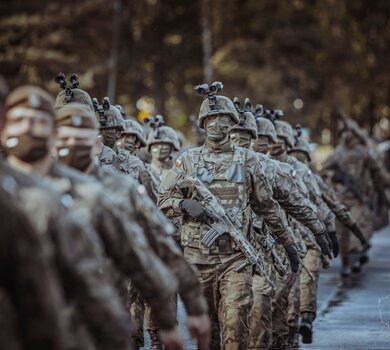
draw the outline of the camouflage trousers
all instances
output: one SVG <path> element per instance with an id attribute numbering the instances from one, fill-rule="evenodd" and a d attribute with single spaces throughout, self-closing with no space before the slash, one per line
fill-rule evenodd
<path id="1" fill-rule="evenodd" d="M 250 266 L 240 273 L 234 270 L 243 263 L 243 258 L 235 261 L 216 265 L 196 264 L 198 271 L 198 277 L 208 304 L 209 314 L 212 324 L 212 337 L 210 349 L 216 350 L 220 349 L 227 350 L 248 350 L 249 334 L 248 315 L 253 304 L 252 281 L 252 269 Z"/>
<path id="2" fill-rule="evenodd" d="M 317 298 L 318 282 L 321 268 L 322 264 L 321 252 L 315 249 L 308 249 L 307 254 L 304 259 L 304 263 L 309 271 L 311 272 L 315 279 L 314 281 L 310 278 L 306 271 L 302 269 L 300 276 L 300 313 L 307 312 L 311 312 L 316 313 L 317 309 Z"/>
<path id="3" fill-rule="evenodd" d="M 259 349 L 263 350 L 270 349 L 272 342 L 272 307 L 271 309 L 272 297 L 275 292 L 264 277 L 255 272 L 253 279 L 253 286 L 252 288 L 254 301 L 249 316 L 249 322 L 250 332 L 248 349 Z M 263 261 L 269 278 L 275 283 L 276 281 L 275 270 L 271 262 Z"/>
<path id="4" fill-rule="evenodd" d="M 273 344 L 272 347 L 276 349 L 279 348 L 283 349 L 287 344 L 288 336 L 289 332 L 288 317 L 289 293 L 295 282 L 297 274 L 292 272 L 290 275 L 282 277 L 276 274 L 276 292 L 272 300 L 272 322 L 273 328 L 272 333 L 272 340 Z"/>
<path id="5" fill-rule="evenodd" d="M 294 284 L 290 291 L 289 295 L 288 296 L 288 317 L 287 319 L 289 327 L 298 330 L 299 319 L 300 313 L 300 294 L 301 296 L 300 289 L 300 271 L 298 271 L 296 275 L 295 283 Z"/>
<path id="6" fill-rule="evenodd" d="M 374 223 L 372 215 L 366 207 L 359 202 L 351 200 L 345 203 L 348 207 L 353 217 L 356 221 L 362 232 L 368 242 L 372 236 L 374 229 Z M 349 229 L 337 221 L 336 225 L 340 248 L 340 256 L 343 258 L 347 258 L 349 255 L 351 253 L 360 251 L 362 247 L 358 239 L 351 233 Z"/>

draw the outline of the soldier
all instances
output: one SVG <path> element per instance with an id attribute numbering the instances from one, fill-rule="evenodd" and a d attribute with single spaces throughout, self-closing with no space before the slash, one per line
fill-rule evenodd
<path id="1" fill-rule="evenodd" d="M 151 175 L 144 162 L 135 155 L 136 151 L 142 147 L 146 146 L 145 134 L 143 128 L 138 122 L 131 120 L 125 120 L 124 125 L 124 129 L 121 133 L 120 139 L 116 143 L 115 147 L 117 151 L 117 157 L 114 164 L 119 171 L 129 175 L 134 179 L 145 186 L 147 192 L 154 202 L 157 202 L 158 186 L 159 181 L 153 176 Z"/>
<path id="2" fill-rule="evenodd" d="M 309 192 L 309 198 L 318 208 L 318 216 L 325 225 L 328 233 L 334 241 L 336 238 L 335 217 L 326 204 L 322 199 L 321 192 L 311 170 L 304 164 L 300 162 L 295 158 L 288 155 L 287 151 L 294 146 L 294 133 L 291 125 L 284 121 L 276 120 L 275 125 L 277 136 L 277 142 L 272 148 L 272 155 L 280 161 L 285 162 L 291 165 L 303 181 Z M 316 305 L 319 273 L 322 263 L 321 256 L 322 252 L 317 245 L 307 242 L 308 250 L 304 260 L 305 264 L 315 279 L 310 278 L 306 271 L 302 271 L 301 276 L 300 288 L 301 296 L 300 310 L 302 318 L 301 317 L 300 333 L 302 334 L 304 343 L 312 343 L 312 323 L 316 315 L 317 303 Z M 331 240 L 327 234 L 328 243 L 332 250 L 334 257 L 338 253 L 336 243 L 333 247 Z M 329 252 L 328 257 L 332 258 Z"/>
<path id="3" fill-rule="evenodd" d="M 258 156 L 260 164 L 265 173 L 273 191 L 273 196 L 287 213 L 304 224 L 311 229 L 315 236 L 324 236 L 325 229 L 323 225 L 318 219 L 312 205 L 302 195 L 293 178 L 294 174 L 293 170 L 290 166 L 271 159 L 259 152 Z M 244 110 L 240 108 L 239 102 L 234 103 L 240 114 L 240 123 L 231 129 L 231 135 L 232 143 L 249 149 L 252 142 L 256 143 L 258 132 L 262 138 L 266 132 L 271 138 L 276 139 L 276 133 L 271 122 L 264 118 L 260 117 L 255 119 L 251 111 L 250 101 L 246 101 Z M 274 303 L 274 308 L 281 311 L 277 318 L 287 320 L 287 311 L 285 307 L 279 307 L 280 303 L 287 304 L 288 293 L 296 278 L 293 274 L 291 279 L 281 278 L 278 279 L 279 287 L 278 293 Z M 280 325 L 275 333 L 275 340 L 274 347 L 286 346 L 286 337 L 283 337 L 283 331 L 288 334 L 288 328 L 283 329 Z M 262 325 L 256 325 L 256 317 L 251 317 L 254 323 L 251 329 L 257 332 Z M 261 336 L 257 344 L 252 347 L 265 346 L 267 342 L 261 341 Z M 257 314 L 262 314 L 253 310 L 258 307 L 255 303 L 251 311 Z M 292 266 L 293 272 L 297 272 L 299 266 Z M 271 339 L 270 335 L 265 336 L 266 332 L 263 332 L 264 339 Z M 256 145 L 258 146 L 265 141 L 261 141 Z M 260 285 L 265 285 L 263 281 Z M 280 293 L 282 289 L 285 293 Z M 303 241 L 297 236 L 298 240 Z"/>
<path id="4" fill-rule="evenodd" d="M 79 150 L 88 148 L 90 156 L 89 163 L 84 165 L 84 169 L 101 181 L 117 198 L 123 197 L 121 207 L 125 216 L 139 223 L 143 229 L 151 246 L 157 254 L 172 270 L 179 280 L 179 292 L 187 311 L 188 317 L 187 322 L 190 333 L 199 341 L 199 349 L 206 349 L 208 342 L 208 327 L 209 323 L 206 313 L 207 309 L 206 304 L 201 292 L 200 285 L 193 271 L 183 258 L 181 252 L 172 239 L 173 227 L 152 202 L 145 194 L 145 189 L 134 180 L 128 178 L 106 167 L 95 167 L 93 162 L 94 140 L 96 144 L 97 132 L 94 115 L 80 105 L 74 104 L 60 109 L 57 113 L 57 125 L 59 138 L 56 145 L 59 154 L 62 149 L 68 149 L 70 153 L 74 154 L 76 160 Z M 82 118 L 83 123 L 72 123 L 75 116 Z M 173 335 L 163 334 L 164 338 Z"/>
<path id="5" fill-rule="evenodd" d="M 209 248 L 200 242 L 209 229 L 210 217 L 201 200 L 191 189 L 179 190 L 178 184 L 189 175 L 195 174 L 216 197 L 224 208 L 235 214 L 241 225 L 242 235 L 248 236 L 251 212 L 251 207 L 257 214 L 261 215 L 276 235 L 291 259 L 296 259 L 296 251 L 293 247 L 284 213 L 272 198 L 271 190 L 253 151 L 231 145 L 229 134 L 230 128 L 240 120 L 231 99 L 214 94 L 222 88 L 222 83 L 215 82 L 210 87 L 206 84 L 196 87 L 198 94 L 207 94 L 208 98 L 203 101 L 199 114 L 199 126 L 206 130 L 207 137 L 204 145 L 187 151 L 180 155 L 173 168 L 169 170 L 162 183 L 159 205 L 169 217 L 184 215 L 181 238 L 185 258 L 199 269 L 199 276 L 208 304 L 213 324 L 212 349 L 247 349 L 249 333 L 247 316 L 252 305 L 251 287 L 252 283 L 252 267 L 240 268 L 245 260 L 243 253 L 226 232 Z M 221 332 L 222 340 L 220 345 L 219 329 Z"/>
<path id="6" fill-rule="evenodd" d="M 130 275 L 156 310 L 162 323 L 166 322 L 167 328 L 174 327 L 174 314 L 170 313 L 169 308 L 164 308 L 170 296 L 175 290 L 176 280 L 149 248 L 143 236 L 141 229 L 135 222 L 131 222 L 121 213 L 116 200 L 107 193 L 103 193 L 102 187 L 91 178 L 55 162 L 49 152 L 50 146 L 53 142 L 54 132 L 54 114 L 52 97 L 38 87 L 24 86 L 15 90 L 8 96 L 5 113 L 5 121 L 2 132 L 2 137 L 9 155 L 7 161 L 14 167 L 30 173 L 40 174 L 66 197 L 69 202 L 74 202 L 74 206 L 81 209 L 89 222 L 93 225 L 89 233 L 90 244 L 93 242 L 95 252 L 101 256 L 103 249 L 108 253 L 117 267 L 124 273 Z M 77 158 L 70 154 L 62 153 L 62 157 L 85 166 L 85 160 L 88 156 L 83 148 L 82 156 Z M 83 118 L 75 118 L 71 121 L 77 123 L 83 123 Z M 91 317 L 90 323 L 97 321 Z M 91 108 L 83 107 L 90 112 Z M 101 330 L 102 335 L 107 333 Z"/>
<path id="7" fill-rule="evenodd" d="M 347 207 L 357 221 L 358 226 L 362 231 L 366 242 L 368 243 L 373 232 L 373 215 L 371 210 L 372 206 L 369 198 L 374 182 L 383 189 L 388 186 L 388 178 L 381 168 L 377 161 L 372 155 L 365 145 L 365 137 L 356 123 L 352 120 L 348 119 L 343 122 L 343 127 L 341 130 L 341 141 L 328 161 L 324 164 L 324 169 L 322 173 L 333 186 L 342 201 Z M 351 236 L 351 230 L 338 224 L 338 230 L 340 237 L 340 252 L 342 263 L 341 277 L 344 281 L 348 279 L 350 273 L 351 265 L 356 271 L 360 271 L 360 265 L 368 260 L 367 251 L 365 246 L 362 250 L 361 243 L 365 244 L 364 240 Z"/>
<path id="8" fill-rule="evenodd" d="M 173 166 L 174 162 L 172 155 L 173 152 L 180 152 L 180 145 L 178 137 L 176 132 L 171 128 L 167 126 L 162 126 L 152 130 L 149 134 L 147 141 L 147 151 L 151 154 L 152 158 L 151 165 L 150 163 L 149 168 L 153 175 L 160 181 Z"/>

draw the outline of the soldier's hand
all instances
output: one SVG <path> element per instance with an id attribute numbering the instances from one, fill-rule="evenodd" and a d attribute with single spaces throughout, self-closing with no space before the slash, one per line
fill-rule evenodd
<path id="1" fill-rule="evenodd" d="M 332 259 L 331 251 L 329 245 L 327 238 L 327 234 L 326 229 L 319 234 L 314 235 L 316 242 L 319 246 L 323 254 L 329 257 L 329 259 Z"/>
<path id="2" fill-rule="evenodd" d="M 331 248 L 333 255 L 334 259 L 335 258 L 338 256 L 339 252 L 339 245 L 335 230 L 331 232 L 328 232 L 328 234 L 331 244 Z"/>
<path id="3" fill-rule="evenodd" d="M 211 334 L 211 324 L 208 316 L 206 313 L 198 316 L 187 316 L 187 324 L 188 330 L 192 338 L 196 339 L 198 346 L 198 350 L 205 350 L 209 349 L 209 346 Z"/>
<path id="4" fill-rule="evenodd" d="M 159 333 L 160 339 L 163 344 L 166 348 L 168 350 L 184 350 L 184 345 L 182 335 L 180 331 L 178 326 L 174 326 L 176 327 L 170 330 L 159 330 Z"/>
<path id="5" fill-rule="evenodd" d="M 297 272 L 299 268 L 300 264 L 300 261 L 297 249 L 295 247 L 293 244 L 288 245 L 284 246 L 284 248 L 288 256 L 290 261 L 291 269 L 293 272 Z"/>
<path id="6" fill-rule="evenodd" d="M 185 199 L 180 202 L 180 209 L 194 219 L 198 221 L 204 222 L 208 222 L 207 221 L 210 217 L 205 207 L 197 201 L 195 200 L 189 199 Z"/>

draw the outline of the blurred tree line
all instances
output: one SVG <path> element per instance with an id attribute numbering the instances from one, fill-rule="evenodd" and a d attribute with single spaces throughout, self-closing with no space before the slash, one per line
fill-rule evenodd
<path id="1" fill-rule="evenodd" d="M 201 100 L 193 92 L 193 85 L 204 81 L 205 76 L 222 81 L 225 86 L 224 93 L 230 96 L 251 97 L 253 104 L 260 103 L 267 107 L 284 109 L 287 120 L 312 127 L 316 139 L 323 128 L 335 129 L 334 111 L 340 108 L 366 126 L 371 127 L 381 118 L 390 118 L 390 96 L 388 63 L 390 59 L 390 2 L 386 0 L 295 0 L 285 1 L 263 0 L 76 0 L 14 0 L 0 2 L 0 72 L 13 87 L 26 82 L 42 85 L 56 94 L 59 90 L 52 78 L 59 72 L 79 74 L 80 87 L 86 89 L 93 97 L 114 96 L 116 102 L 124 105 L 130 114 L 136 114 L 135 102 L 142 96 L 152 96 L 156 102 L 156 113 L 164 114 L 173 126 L 184 128 L 188 115 L 197 113 Z"/>

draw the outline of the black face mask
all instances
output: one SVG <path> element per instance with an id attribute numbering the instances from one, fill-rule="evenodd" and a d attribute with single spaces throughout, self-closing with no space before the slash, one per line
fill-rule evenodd
<path id="1" fill-rule="evenodd" d="M 103 138 L 103 141 L 104 145 L 109 146 L 107 147 L 113 148 L 117 139 L 117 130 L 113 128 L 111 129 L 105 129 L 101 130 L 101 134 Z"/>
<path id="2" fill-rule="evenodd" d="M 34 136 L 28 133 L 26 133 L 18 136 L 10 137 L 6 140 L 4 145 L 7 153 L 25 162 L 33 162 L 41 159 L 49 153 L 48 140 L 47 138 Z"/>
<path id="3" fill-rule="evenodd" d="M 92 146 L 80 145 L 73 145 L 75 146 L 63 147 L 57 149 L 58 158 L 60 162 L 76 169 L 83 172 L 87 169 L 93 160 L 91 157 Z"/>

